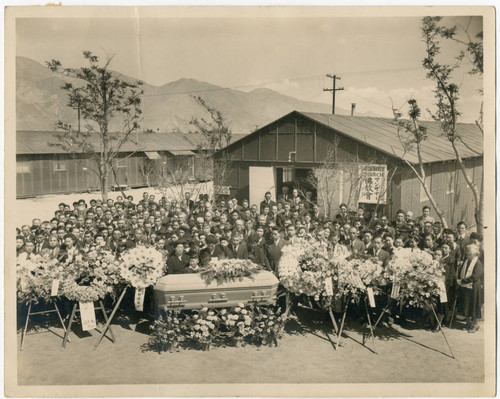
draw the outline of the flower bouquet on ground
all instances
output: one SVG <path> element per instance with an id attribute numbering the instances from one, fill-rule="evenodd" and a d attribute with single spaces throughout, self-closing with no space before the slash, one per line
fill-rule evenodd
<path id="1" fill-rule="evenodd" d="M 134 304 L 137 311 L 143 311 L 145 289 L 150 286 L 156 284 L 157 281 L 163 274 L 165 263 L 162 253 L 152 247 L 138 246 L 123 253 L 121 258 L 121 262 L 119 268 L 121 277 L 128 284 L 135 288 Z"/>
<path id="2" fill-rule="evenodd" d="M 219 335 L 219 322 L 220 320 L 215 310 L 202 307 L 199 311 L 195 311 L 195 314 L 190 317 L 187 317 L 183 327 L 187 330 L 187 337 L 193 342 L 204 350 L 209 350 L 212 343 Z"/>
<path id="3" fill-rule="evenodd" d="M 408 305 L 422 308 L 431 302 L 436 301 L 440 293 L 440 286 L 443 279 L 444 272 L 444 268 L 439 262 L 435 261 L 429 253 L 416 249 L 405 248 L 396 251 L 393 258 L 389 263 L 385 272 L 385 277 L 392 282 L 393 286 L 391 296 L 396 299 Z"/>
<path id="4" fill-rule="evenodd" d="M 185 339 L 185 335 L 183 331 L 185 316 L 182 316 L 179 311 L 165 310 L 165 313 L 161 315 L 155 322 L 153 328 L 153 332 L 148 345 L 158 352 L 170 351 L 171 352 L 179 350 L 180 346 Z"/>
<path id="5" fill-rule="evenodd" d="M 245 308 L 244 303 L 239 303 L 238 306 L 227 309 L 223 309 L 219 311 L 219 314 L 221 322 L 221 329 L 226 337 L 233 341 L 234 345 L 238 347 L 247 341 L 250 341 L 254 332 L 252 327 L 253 323 L 253 307 Z"/>
<path id="6" fill-rule="evenodd" d="M 239 259 L 222 259 L 218 260 L 213 260 L 205 267 L 200 270 L 200 275 L 207 285 L 211 283 L 214 279 L 218 285 L 238 280 L 241 281 L 244 277 L 252 278 L 252 275 L 260 271 L 261 267 L 257 264 L 249 260 Z"/>
<path id="7" fill-rule="evenodd" d="M 63 273 L 63 268 L 56 259 L 51 259 L 50 256 L 32 255 L 30 259 L 24 259 L 19 261 L 16 265 L 16 277 L 18 298 L 22 301 L 26 303 L 32 302 L 36 304 L 40 301 L 49 302 L 52 295 L 57 296 L 59 292 L 58 288 L 55 293 L 52 289 L 54 281 L 60 281 Z"/>
<path id="8" fill-rule="evenodd" d="M 296 245 L 290 245 L 283 248 L 282 255 L 278 267 L 278 271 L 280 283 L 290 292 L 297 295 L 304 295 L 312 297 L 318 302 L 327 307 L 329 306 L 334 295 L 334 287 L 333 280 L 336 275 L 336 270 L 337 260 L 331 257 L 326 248 L 319 242 L 315 240 L 310 240 L 301 242 Z"/>
<path id="9" fill-rule="evenodd" d="M 285 317 L 280 308 L 275 311 L 271 308 L 265 307 L 259 307 L 255 309 L 253 327 L 252 342 L 258 346 L 263 345 L 272 346 L 274 343 L 275 347 L 279 345 L 279 340 L 282 338 L 286 321 Z"/>

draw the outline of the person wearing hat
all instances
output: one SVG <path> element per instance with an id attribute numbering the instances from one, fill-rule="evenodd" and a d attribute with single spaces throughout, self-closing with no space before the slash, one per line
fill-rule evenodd
<path id="1" fill-rule="evenodd" d="M 168 258 L 167 263 L 167 274 L 183 274 L 187 272 L 187 267 L 189 266 L 190 260 L 189 256 L 185 253 L 184 248 L 184 240 L 179 240 L 173 243 L 174 253 Z"/>
<path id="2" fill-rule="evenodd" d="M 202 255 L 207 254 L 212 258 L 220 258 L 223 254 L 220 248 L 221 247 L 217 245 L 217 238 L 213 235 L 208 235 L 205 240 L 207 245 L 207 247 L 200 251 L 200 259 Z"/>

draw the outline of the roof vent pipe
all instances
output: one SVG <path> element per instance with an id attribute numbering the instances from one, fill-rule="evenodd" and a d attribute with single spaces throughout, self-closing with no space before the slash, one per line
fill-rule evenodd
<path id="1" fill-rule="evenodd" d="M 351 116 L 354 116 L 356 105 L 356 103 L 351 103 Z"/>

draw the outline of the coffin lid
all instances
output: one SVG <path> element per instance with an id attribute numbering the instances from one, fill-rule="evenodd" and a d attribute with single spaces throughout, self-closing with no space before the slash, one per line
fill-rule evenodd
<path id="1" fill-rule="evenodd" d="M 231 282 L 219 284 L 214 279 L 208 286 L 199 274 L 194 273 L 188 274 L 174 274 L 165 276 L 159 279 L 154 289 L 156 290 L 169 292 L 190 291 L 196 290 L 197 291 L 214 290 L 218 291 L 226 289 L 237 289 L 271 287 L 277 285 L 279 282 L 273 273 L 269 271 L 260 271 L 252 276 L 252 278 L 237 279 Z"/>

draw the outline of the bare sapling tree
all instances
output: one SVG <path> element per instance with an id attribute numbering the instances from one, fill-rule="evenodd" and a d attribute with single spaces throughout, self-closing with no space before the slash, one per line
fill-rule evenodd
<path id="1" fill-rule="evenodd" d="M 161 169 L 158 174 L 156 187 L 162 194 L 162 195 L 171 200 L 175 200 L 181 204 L 186 201 L 186 193 L 189 193 L 189 199 L 194 199 L 199 198 L 200 194 L 204 194 L 208 192 L 209 188 L 206 184 L 197 182 L 193 175 L 194 162 L 194 157 L 188 156 L 186 157 L 172 159 L 164 163 L 159 164 Z"/>
<path id="2" fill-rule="evenodd" d="M 362 162 L 354 158 L 340 162 L 337 161 L 337 151 L 340 141 L 340 137 L 336 136 L 332 144 L 327 147 L 326 156 L 322 163 L 310 173 L 308 175 L 303 186 L 299 182 L 298 186 L 299 192 L 306 202 L 309 201 L 306 194 L 309 187 L 316 191 L 318 205 L 327 217 L 333 217 L 335 212 L 334 205 L 338 205 L 342 192 L 342 200 L 347 206 L 349 210 L 354 211 L 358 205 L 362 189 L 370 179 L 371 177 L 367 169 L 363 168 L 364 165 L 377 163 L 375 159 Z M 377 192 L 377 202 L 379 203 L 385 195 L 385 191 L 381 190 Z M 380 186 L 382 187 L 386 181 L 382 181 Z"/>
<path id="3" fill-rule="evenodd" d="M 484 200 L 483 195 L 484 175 L 481 179 L 481 187 L 479 188 L 467 171 L 461 152 L 457 145 L 459 141 L 470 149 L 457 128 L 457 124 L 460 114 L 457 104 L 459 100 L 459 85 L 453 82 L 453 73 L 459 67 L 466 53 L 472 56 L 473 67 L 470 74 L 483 74 L 483 57 L 482 32 L 477 33 L 475 41 L 470 38 L 467 29 L 463 29 L 468 39 L 464 41 L 457 38 L 457 26 L 447 27 L 440 24 L 441 17 L 425 17 L 422 21 L 422 38 L 426 47 L 426 56 L 422 63 L 427 72 L 427 77 L 436 83 L 434 91 L 436 100 L 437 111 L 431 114 L 434 120 L 440 123 L 441 129 L 453 148 L 456 160 L 467 184 L 471 190 L 474 198 L 476 228 L 478 233 L 482 234 L 484 226 Z M 441 39 L 450 39 L 465 45 L 466 49 L 461 51 L 453 64 L 442 63 L 437 59 L 441 53 Z M 481 105 L 480 116 L 476 124 L 483 133 L 482 116 L 482 107 Z"/>
<path id="4" fill-rule="evenodd" d="M 193 117 L 190 122 L 203 137 L 202 143 L 199 144 L 198 152 L 204 155 L 206 160 L 205 165 L 207 166 L 205 173 L 208 178 L 213 180 L 213 195 L 216 200 L 222 194 L 222 186 L 231 170 L 232 163 L 228 153 L 225 149 L 231 142 L 232 136 L 231 124 L 226 119 L 222 112 L 210 104 L 204 99 L 198 96 L 193 96 L 193 99 L 201 106 L 202 106 L 208 115 L 208 118 L 197 118 Z"/>
<path id="5" fill-rule="evenodd" d="M 57 142 L 47 144 L 61 149 L 80 162 L 87 159 L 91 162 L 86 166 L 98 176 L 102 198 L 106 200 L 108 195 L 110 172 L 114 172 L 117 156 L 127 142 L 138 144 L 134 139 L 134 134 L 139 129 L 142 118 L 141 99 L 143 93 L 141 81 L 129 82 L 122 79 L 112 72 L 109 67 L 113 57 L 109 55 L 105 62 L 101 64 L 98 57 L 89 51 L 84 51 L 83 56 L 87 65 L 80 68 L 63 68 L 61 62 L 53 59 L 45 63 L 50 70 L 70 79 L 62 88 L 68 95 L 68 107 L 78 108 L 85 123 L 85 129 L 73 129 L 67 122 L 59 121 L 56 127 L 58 131 L 55 136 Z M 117 126 L 116 131 L 110 131 L 110 126 Z M 120 162 L 125 159 L 121 157 Z"/>
<path id="6" fill-rule="evenodd" d="M 426 181 L 426 174 L 421 151 L 422 144 L 427 138 L 427 128 L 419 124 L 418 118 L 420 117 L 421 111 L 415 99 L 411 99 L 407 101 L 409 106 L 408 115 L 409 119 L 402 119 L 402 113 L 393 107 L 394 120 L 397 126 L 397 135 L 403 149 L 402 159 L 409 167 L 415 175 L 424 190 L 426 195 L 434 210 L 438 216 L 444 228 L 448 227 L 444 211 L 442 211 L 433 196 L 431 190 Z M 418 162 L 417 166 L 408 160 L 407 154 L 416 151 Z"/>

